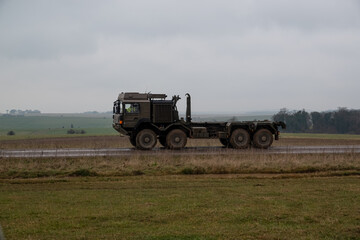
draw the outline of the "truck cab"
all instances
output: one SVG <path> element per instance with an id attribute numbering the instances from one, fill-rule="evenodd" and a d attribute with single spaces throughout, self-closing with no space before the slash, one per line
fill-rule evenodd
<path id="1" fill-rule="evenodd" d="M 176 105 L 178 99 L 175 95 L 172 100 L 165 100 L 168 95 L 162 94 L 141 93 L 133 92 L 128 93 L 120 93 L 117 100 L 114 102 L 113 109 L 113 127 L 122 134 L 131 136 L 133 133 L 146 125 L 153 125 L 160 128 L 172 123 L 179 121 L 179 117 Z"/>

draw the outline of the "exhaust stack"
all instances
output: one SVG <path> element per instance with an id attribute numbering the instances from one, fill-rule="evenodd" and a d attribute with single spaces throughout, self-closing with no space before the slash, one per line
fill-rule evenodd
<path id="1" fill-rule="evenodd" d="M 190 123 L 192 119 L 191 116 L 191 97 L 189 93 L 186 94 L 187 98 L 187 102 L 186 115 L 186 122 Z"/>

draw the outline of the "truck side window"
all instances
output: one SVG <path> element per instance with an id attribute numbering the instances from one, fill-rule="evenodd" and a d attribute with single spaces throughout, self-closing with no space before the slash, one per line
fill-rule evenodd
<path id="1" fill-rule="evenodd" d="M 139 104 L 135 103 L 130 103 L 132 104 L 125 104 L 125 109 L 126 113 L 139 113 Z"/>

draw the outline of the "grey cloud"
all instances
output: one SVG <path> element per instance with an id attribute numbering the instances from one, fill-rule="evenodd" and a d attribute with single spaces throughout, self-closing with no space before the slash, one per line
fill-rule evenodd
<path id="1" fill-rule="evenodd" d="M 239 111 L 277 109 L 281 107 L 327 109 L 340 106 L 358 107 L 356 89 L 360 89 L 358 78 L 360 74 L 357 64 L 360 58 L 359 1 L 320 0 L 316 1 L 259 0 L 229 1 L 204 0 L 188 1 L 163 0 L 147 1 L 60 1 L 35 0 L 31 1 L 0 1 L 0 79 L 3 92 L 0 96 L 0 112 L 7 108 L 35 108 L 45 111 L 66 112 L 92 110 L 106 111 L 119 91 L 141 91 L 164 92 L 170 94 L 193 93 L 194 109 L 205 111 Z"/>
<path id="2" fill-rule="evenodd" d="M 167 0 L 149 1 L 138 1 L 110 1 L 100 4 L 96 1 L 5 1 L 1 7 L 2 13 L 0 17 L 0 29 L 4 37 L 0 38 L 0 51 L 3 56 L 22 58 L 46 58 L 57 57 L 63 54 L 91 54 L 97 50 L 97 42 L 99 38 L 116 35 L 129 36 L 136 38 L 149 38 L 179 35 L 184 36 L 197 36 L 211 37 L 221 35 L 241 35 L 256 28 L 265 29 L 276 27 L 288 29 L 297 29 L 301 31 L 317 31 L 325 28 L 348 29 L 360 27 L 360 15 L 355 1 L 342 1 L 340 5 L 338 0 L 300 1 L 288 1 L 284 0 L 272 1 L 211 1 L 207 0 L 189 1 L 171 1 Z"/>

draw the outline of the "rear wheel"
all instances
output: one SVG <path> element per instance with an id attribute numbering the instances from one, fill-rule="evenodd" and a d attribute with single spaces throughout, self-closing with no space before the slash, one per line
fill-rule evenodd
<path id="1" fill-rule="evenodd" d="M 250 136 L 248 132 L 244 129 L 237 129 L 233 131 L 230 138 L 230 143 L 233 148 L 240 149 L 248 148 L 250 144 Z"/>
<path id="2" fill-rule="evenodd" d="M 253 141 L 254 146 L 258 148 L 265 149 L 266 149 L 272 145 L 273 141 L 273 134 L 267 129 L 260 129 L 254 134 Z"/>
<path id="3" fill-rule="evenodd" d="M 138 149 L 145 150 L 150 150 L 155 146 L 157 142 L 157 138 L 155 132 L 149 129 L 144 129 L 137 134 L 136 139 L 136 146 Z"/>
<path id="4" fill-rule="evenodd" d="M 184 131 L 183 131 L 179 129 L 174 129 L 167 134 L 166 139 L 166 143 L 168 148 L 173 149 L 180 149 L 184 148 L 187 142 L 187 136 Z"/>

